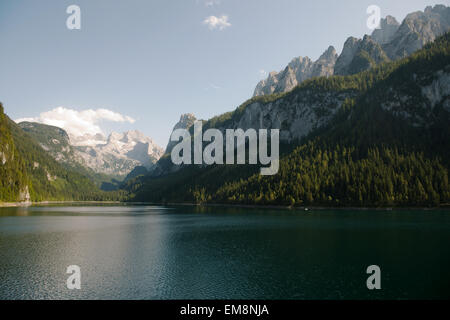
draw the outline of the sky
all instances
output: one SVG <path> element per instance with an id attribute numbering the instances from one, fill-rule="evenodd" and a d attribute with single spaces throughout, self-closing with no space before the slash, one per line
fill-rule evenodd
<path id="1" fill-rule="evenodd" d="M 369 5 L 378 5 L 381 10 L 381 16 L 392 15 L 400 22 L 409 13 L 438 3 L 450 5 L 450 0 L 431 1 L 417 0 L 340 0 L 307 1 L 297 0 L 125 0 L 0 0 L 0 99 L 8 115 L 14 120 L 25 118 L 64 127 L 74 134 L 134 130 L 138 130 L 152 138 L 161 146 L 166 146 L 173 127 L 183 113 L 193 113 L 197 118 L 208 119 L 216 115 L 233 110 L 252 96 L 256 84 L 270 72 L 282 70 L 294 56 L 308 56 L 314 60 L 332 44 L 340 54 L 343 44 L 349 36 L 361 37 L 371 33 L 366 24 L 368 17 L 366 10 Z M 70 15 L 66 11 L 70 5 L 78 5 L 81 11 L 81 29 L 67 29 L 66 22 Z"/>

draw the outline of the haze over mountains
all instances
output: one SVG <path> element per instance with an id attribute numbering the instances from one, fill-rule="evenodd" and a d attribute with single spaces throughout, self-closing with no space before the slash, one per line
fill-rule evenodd
<path id="1" fill-rule="evenodd" d="M 349 37 L 346 41 L 341 53 L 338 57 L 335 50 L 331 45 L 315 63 L 309 57 L 298 57 L 293 59 L 283 71 L 270 73 L 267 79 L 260 81 L 254 90 L 254 96 L 266 95 L 290 91 L 296 86 L 306 80 L 315 77 L 323 76 L 355 74 L 368 69 L 380 63 L 391 61 L 406 57 L 446 32 L 450 27 L 450 8 L 443 5 L 437 5 L 433 7 L 428 7 L 424 10 L 408 14 L 400 25 L 394 17 L 388 16 L 380 21 L 380 29 L 374 30 L 371 36 L 367 35 L 360 39 Z"/>

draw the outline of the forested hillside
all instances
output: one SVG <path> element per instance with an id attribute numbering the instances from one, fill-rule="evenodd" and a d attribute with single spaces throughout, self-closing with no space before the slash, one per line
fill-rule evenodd
<path id="1" fill-rule="evenodd" d="M 212 166 L 208 167 L 184 166 L 178 172 L 159 177 L 140 177 L 128 183 L 126 187 L 133 195 L 133 199 L 160 202 L 231 203 L 248 204 L 357 206 L 436 206 L 450 202 L 450 191 L 448 181 L 448 170 L 450 162 L 450 100 L 449 96 L 450 76 L 450 35 L 448 33 L 411 56 L 395 62 L 384 63 L 364 72 L 349 76 L 320 77 L 306 81 L 288 93 L 257 97 L 245 103 L 235 111 L 206 121 L 205 127 L 226 128 L 235 128 L 252 105 L 260 107 L 270 103 L 282 109 L 290 108 L 303 93 L 313 96 L 332 91 L 338 94 L 352 92 L 326 125 L 315 127 L 309 134 L 284 146 L 279 173 L 273 176 L 261 176 L 255 166 Z M 321 111 L 313 106 L 314 113 Z"/>
<path id="2" fill-rule="evenodd" d="M 88 200 L 114 200 L 123 199 L 125 192 L 101 192 L 90 179 L 79 173 L 71 170 L 60 164 L 49 155 L 33 137 L 29 135 L 3 113 L 3 107 L 1 107 L 0 122 L 1 141 L 0 146 L 0 156 L 2 163 L 0 171 L 2 176 L 0 191 L 0 201 L 6 202 L 17 201 Z"/>
<path id="3" fill-rule="evenodd" d="M 83 158 L 77 153 L 75 149 L 70 143 L 70 139 L 66 131 L 58 127 L 48 125 L 34 122 L 22 122 L 17 125 L 36 140 L 42 148 L 67 170 L 75 172 L 87 177 L 94 182 L 96 186 L 103 190 L 109 191 L 118 189 L 120 176 L 110 175 L 97 172 L 88 167 Z M 109 189 L 103 187 L 107 185 L 111 185 Z"/>
<path id="4" fill-rule="evenodd" d="M 24 163 L 17 152 L 13 138 L 9 129 L 8 119 L 4 112 L 3 106 L 0 102 L 0 202 L 4 202 L 25 201 L 29 199 L 29 189 L 28 191 L 29 180 L 26 172 Z"/>

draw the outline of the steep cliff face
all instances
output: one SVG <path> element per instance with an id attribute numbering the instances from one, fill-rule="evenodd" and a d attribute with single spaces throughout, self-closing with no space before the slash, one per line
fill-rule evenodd
<path id="1" fill-rule="evenodd" d="M 94 136 L 88 135 L 77 137 L 71 137 L 61 128 L 33 122 L 22 122 L 18 125 L 37 140 L 42 148 L 46 151 L 58 162 L 78 169 L 83 168 L 87 170 L 81 170 L 89 175 L 98 174 L 108 175 L 114 177 L 125 176 L 129 173 L 137 166 L 142 166 L 149 168 L 156 163 L 164 151 L 154 141 L 138 131 L 130 131 L 123 133 L 112 132 L 106 139 L 101 133 Z"/>
<path id="2" fill-rule="evenodd" d="M 381 19 L 379 28 L 373 31 L 372 35 L 371 35 L 374 40 L 381 45 L 383 45 L 391 42 L 393 39 L 400 25 L 395 18 L 389 15 L 385 18 Z"/>
<path id="3" fill-rule="evenodd" d="M 427 7 L 424 12 L 420 11 L 409 14 L 404 20 L 393 36 L 391 41 L 383 45 L 384 50 L 390 59 L 395 60 L 409 55 L 421 48 L 426 44 L 433 41 L 438 37 L 446 32 L 450 29 L 450 7 L 442 5 L 437 5 L 433 7 Z"/>
<path id="4" fill-rule="evenodd" d="M 109 135 L 107 139 L 103 137 L 96 137 L 97 144 L 91 144 L 92 139 L 88 137 L 86 143 L 79 139 L 74 147 L 76 156 L 80 163 L 98 173 L 119 176 L 124 176 L 131 172 L 137 166 L 143 166 L 148 169 L 156 163 L 164 152 L 152 139 L 147 137 L 139 131 L 129 131 L 124 133 L 120 133 L 114 132 Z"/>
<path id="5" fill-rule="evenodd" d="M 257 86 L 254 93 L 254 96 L 268 95 L 274 93 L 279 93 L 289 91 L 304 81 L 313 77 L 325 76 L 329 76 L 333 74 L 334 67 L 337 57 L 334 47 L 330 46 L 319 58 L 318 60 L 314 62 L 308 57 L 298 57 L 293 59 L 284 70 L 278 73 L 276 72 L 271 72 L 266 80 L 262 80 Z"/>
<path id="6" fill-rule="evenodd" d="M 259 96 L 290 91 L 304 81 L 316 76 L 346 75 L 355 74 L 362 71 L 367 70 L 380 63 L 399 59 L 410 55 L 449 30 L 450 30 L 450 7 L 442 5 L 437 5 L 433 7 L 427 7 L 424 12 L 420 11 L 409 14 L 403 21 L 401 25 L 391 15 L 381 20 L 379 29 L 374 30 L 371 36 L 367 35 L 360 39 L 349 37 L 344 44 L 341 54 L 337 56 L 333 47 L 329 48 L 317 61 L 313 62 L 307 57 L 294 58 L 289 65 L 281 72 L 270 72 L 268 78 L 259 82 L 254 92 L 254 96 Z"/>
<path id="7" fill-rule="evenodd" d="M 370 36 L 366 35 L 363 39 L 358 39 L 351 37 L 345 42 L 343 50 L 336 62 L 334 72 L 337 75 L 344 75 L 355 74 L 367 70 L 376 65 L 382 62 L 385 62 L 389 60 L 382 48 L 377 42 L 373 40 Z"/>
<path id="8" fill-rule="evenodd" d="M 189 129 L 194 123 L 197 119 L 196 118 L 193 114 L 189 113 L 188 114 L 184 114 L 180 116 L 180 119 L 174 127 L 173 126 L 172 132 L 178 129 Z M 169 141 L 166 147 L 164 154 L 169 154 L 172 150 L 172 149 L 176 144 L 176 142 L 172 142 L 169 138 Z"/>
<path id="9" fill-rule="evenodd" d="M 334 47 L 333 46 L 329 46 L 329 47 L 319 58 L 313 65 L 311 77 L 317 77 L 326 76 L 326 77 L 330 76 L 334 74 L 334 69 L 336 61 L 338 57 L 338 56 Z"/>
<path id="10" fill-rule="evenodd" d="M 263 129 L 280 129 L 280 142 L 289 143 L 297 141 L 304 137 L 313 131 L 329 123 L 336 113 L 342 106 L 346 100 L 354 98 L 358 95 L 358 90 L 324 90 L 306 86 L 302 88 L 297 89 L 289 95 L 269 102 L 257 101 L 253 102 L 246 106 L 241 114 L 232 121 L 213 126 L 223 132 L 227 129 L 236 129 L 240 128 L 246 130 L 252 128 L 256 130 Z"/>
<path id="11" fill-rule="evenodd" d="M 166 149 L 164 153 L 154 166 L 150 168 L 149 173 L 152 176 L 159 176 L 167 174 L 173 172 L 175 172 L 180 169 L 180 166 L 176 166 L 172 164 L 171 157 L 171 152 L 173 148 L 178 142 L 172 142 L 169 137 L 169 141 L 167 145 Z M 178 129 L 187 129 L 191 128 L 194 123 L 197 119 L 193 114 L 189 113 L 190 114 L 185 114 L 181 115 L 180 120 L 175 125 L 172 130 L 172 132 Z"/>

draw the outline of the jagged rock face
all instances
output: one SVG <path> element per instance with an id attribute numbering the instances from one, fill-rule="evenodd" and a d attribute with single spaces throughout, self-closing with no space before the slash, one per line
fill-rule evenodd
<path id="1" fill-rule="evenodd" d="M 270 71 L 268 78 L 265 80 L 261 80 L 258 84 L 255 89 L 254 96 L 267 95 L 274 93 L 276 88 L 278 84 L 278 73 L 274 71 L 272 71 L 271 73 Z"/>
<path id="2" fill-rule="evenodd" d="M 398 29 L 400 25 L 395 18 L 389 15 L 388 16 L 380 21 L 380 25 L 379 29 L 374 30 L 371 36 L 375 41 L 381 45 L 387 44 L 393 40 L 394 36 Z"/>
<path id="3" fill-rule="evenodd" d="M 387 55 L 392 59 L 398 59 L 406 56 L 421 48 L 426 44 L 433 41 L 439 36 L 443 34 L 450 29 L 450 8 L 443 5 L 437 5 L 433 7 L 427 7 L 424 12 L 420 11 L 409 14 L 404 20 L 401 25 L 395 33 L 390 42 L 384 45 L 384 49 Z"/>
<path id="4" fill-rule="evenodd" d="M 150 169 L 163 154 L 163 150 L 153 142 L 153 140 L 147 137 L 138 131 L 129 131 L 125 133 L 111 133 L 107 139 L 103 138 L 95 141 L 99 141 L 106 140 L 105 143 L 92 146 L 92 136 L 86 136 L 86 145 L 84 145 L 80 136 L 77 140 L 77 146 L 74 147 L 76 155 L 81 158 L 83 163 L 88 167 L 92 169 L 96 172 L 122 176 L 127 174 L 133 170 L 136 166 L 143 166 Z M 102 138 L 98 136 L 95 139 Z"/>
<path id="5" fill-rule="evenodd" d="M 220 124 L 213 127 L 218 129 L 226 136 L 225 129 L 253 129 L 257 130 L 262 129 L 280 129 L 280 141 L 286 143 L 291 143 L 297 141 L 310 133 L 314 130 L 328 124 L 342 106 L 346 99 L 354 99 L 360 93 L 355 90 L 338 91 L 328 90 L 317 90 L 309 88 L 303 88 L 294 92 L 287 96 L 279 98 L 272 102 L 266 102 L 256 101 L 245 107 L 243 113 L 231 123 L 227 122 L 226 127 Z"/>
<path id="6" fill-rule="evenodd" d="M 18 125 L 37 140 L 42 148 L 50 154 L 53 158 L 59 162 L 74 166 L 82 166 L 91 169 L 95 172 L 118 176 L 123 176 L 129 173 L 137 166 L 143 166 L 150 168 L 161 157 L 163 150 L 150 139 L 138 131 L 131 131 L 124 133 L 111 133 L 107 139 L 102 134 L 78 136 L 79 137 L 69 136 L 64 129 L 37 123 L 23 122 Z"/>
<path id="7" fill-rule="evenodd" d="M 353 37 L 349 37 L 344 44 L 344 46 L 340 56 L 338 58 L 335 65 L 335 71 L 334 69 L 335 74 L 343 74 L 352 61 L 359 47 L 360 41 L 359 39 Z"/>
<path id="8" fill-rule="evenodd" d="M 197 119 L 194 115 L 189 113 L 190 114 L 185 114 L 181 115 L 179 122 L 175 125 L 172 131 L 172 132 L 178 129 L 187 129 L 191 127 Z M 171 142 L 169 139 L 169 141 L 166 148 L 165 153 L 166 154 L 170 153 L 173 147 L 178 143 L 174 142 Z"/>
<path id="9" fill-rule="evenodd" d="M 330 76 L 334 74 L 334 69 L 338 56 L 334 47 L 330 46 L 319 58 L 314 64 L 311 77 Z"/>
<path id="10" fill-rule="evenodd" d="M 313 77 L 324 76 L 328 76 L 333 74 L 334 65 L 337 59 L 337 55 L 334 47 L 330 46 L 320 57 L 317 61 L 313 62 L 309 57 L 302 57 L 294 58 L 284 70 L 278 73 L 276 72 L 271 72 L 266 80 L 260 81 L 255 89 L 254 96 L 268 95 L 274 93 L 288 92 L 302 82 Z"/>
<path id="11" fill-rule="evenodd" d="M 280 129 L 280 141 L 288 143 L 298 140 L 311 133 L 314 129 L 319 128 L 327 124 L 341 107 L 345 100 L 356 97 L 357 91 L 336 92 L 330 91 L 322 92 L 307 89 L 309 90 L 300 90 L 291 96 L 281 98 L 269 103 L 255 102 L 248 106 L 239 120 L 228 128 L 217 128 L 223 131 L 230 128 L 240 128 L 246 130 L 251 128 L 256 129 Z"/>
<path id="12" fill-rule="evenodd" d="M 308 58 L 295 58 L 281 73 L 271 72 L 267 79 L 259 82 L 254 92 L 254 96 L 268 95 L 276 93 L 289 91 L 306 79 L 319 76 L 344 75 L 354 74 L 368 69 L 379 63 L 390 60 L 396 60 L 411 54 L 420 49 L 429 42 L 433 41 L 450 29 L 450 7 L 442 5 L 437 5 L 433 7 L 427 7 L 424 12 L 419 11 L 408 15 L 400 25 L 393 16 L 388 16 L 380 21 L 380 29 L 375 29 L 371 36 L 366 35 L 362 40 L 350 36 L 346 41 L 342 51 L 338 58 L 332 46 L 314 63 Z"/>
<path id="13" fill-rule="evenodd" d="M 171 152 L 173 148 L 179 142 L 173 142 L 169 140 L 166 150 L 157 163 L 151 168 L 149 173 L 153 176 L 159 176 L 170 172 L 174 172 L 178 170 L 181 166 L 176 166 L 172 164 L 171 157 Z M 192 114 L 182 114 L 179 121 L 173 128 L 172 132 L 178 129 L 189 129 L 194 123 L 198 119 Z"/>
<path id="14" fill-rule="evenodd" d="M 380 45 L 369 36 L 367 34 L 362 40 L 351 37 L 345 42 L 342 53 L 337 60 L 335 66 L 335 75 L 344 75 L 355 74 L 368 69 L 379 63 L 389 60 Z"/>

